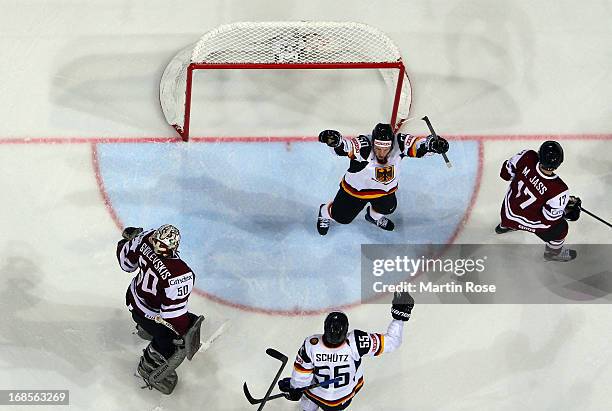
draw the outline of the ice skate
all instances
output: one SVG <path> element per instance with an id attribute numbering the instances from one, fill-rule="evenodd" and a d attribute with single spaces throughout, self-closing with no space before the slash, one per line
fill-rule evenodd
<path id="1" fill-rule="evenodd" d="M 495 228 L 496 235 L 497 234 L 502 234 L 513 231 L 517 231 L 511 228 L 503 227 L 500 222 Z"/>
<path id="2" fill-rule="evenodd" d="M 557 250 L 549 248 L 547 245 L 544 254 L 544 258 L 546 261 L 567 262 L 572 260 L 577 257 L 577 253 L 574 249 L 562 248 Z"/>
<path id="3" fill-rule="evenodd" d="M 318 233 L 322 236 L 326 235 L 329 229 L 330 223 L 330 219 L 322 217 L 322 208 L 326 205 L 321 203 L 318 215 L 317 224 L 317 229 Z"/>
<path id="4" fill-rule="evenodd" d="M 365 217 L 365 219 L 369 222 L 376 225 L 382 229 L 388 231 L 393 231 L 395 226 L 393 222 L 391 220 L 384 216 L 377 220 L 374 219 L 370 214 L 370 208 L 368 205 Z"/>

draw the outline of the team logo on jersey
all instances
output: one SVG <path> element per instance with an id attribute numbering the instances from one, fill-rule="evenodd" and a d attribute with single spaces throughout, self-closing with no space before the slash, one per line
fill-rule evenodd
<path id="1" fill-rule="evenodd" d="M 310 344 L 313 345 L 317 345 L 319 341 L 318 338 L 314 337 L 310 339 Z"/>
<path id="2" fill-rule="evenodd" d="M 380 182 L 385 183 L 392 181 L 394 178 L 394 166 L 392 165 L 390 166 L 380 167 L 376 167 L 375 172 L 375 179 Z"/>

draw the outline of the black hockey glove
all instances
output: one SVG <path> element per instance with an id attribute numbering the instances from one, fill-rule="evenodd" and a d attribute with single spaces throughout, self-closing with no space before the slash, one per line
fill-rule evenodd
<path id="1" fill-rule="evenodd" d="M 342 138 L 342 135 L 338 131 L 334 130 L 323 130 L 319 135 L 319 142 L 326 144 L 330 147 L 335 148 L 340 146 Z"/>
<path id="2" fill-rule="evenodd" d="M 564 218 L 569 221 L 576 221 L 579 219 L 581 210 L 581 198 L 577 197 L 571 195 L 564 211 Z"/>
<path id="3" fill-rule="evenodd" d="M 395 292 L 392 304 L 391 312 L 393 319 L 404 321 L 408 321 L 410 317 L 412 310 L 414 306 L 414 300 L 412 296 L 407 292 Z"/>
<path id="4" fill-rule="evenodd" d="M 449 146 L 448 141 L 443 138 L 438 136 L 437 138 L 432 135 L 427 137 L 426 143 L 427 151 L 430 152 L 440 154 L 448 152 Z"/>
<path id="5" fill-rule="evenodd" d="M 127 227 L 123 230 L 122 235 L 122 237 L 126 240 L 130 241 L 141 233 L 143 232 L 143 228 L 137 227 Z"/>
<path id="6" fill-rule="evenodd" d="M 285 397 L 291 401 L 299 401 L 302 396 L 302 391 L 291 387 L 290 382 L 291 378 L 289 376 L 278 381 L 278 385 L 281 392 L 286 393 Z"/>

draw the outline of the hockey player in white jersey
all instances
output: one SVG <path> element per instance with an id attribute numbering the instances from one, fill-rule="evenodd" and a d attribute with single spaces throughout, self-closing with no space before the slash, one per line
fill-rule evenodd
<path id="1" fill-rule="evenodd" d="M 316 334 L 306 338 L 296 357 L 292 376 L 279 381 L 279 389 L 287 394 L 287 398 L 293 401 L 300 401 L 301 409 L 305 411 L 337 411 L 346 409 L 364 384 L 362 358 L 377 356 L 396 350 L 402 344 L 404 322 L 408 321 L 415 302 L 408 293 L 395 293 L 391 311 L 393 318 L 385 334 L 364 332 L 356 329 L 348 333 L 348 317 L 343 312 L 331 312 L 324 321 L 324 334 Z M 312 384 L 319 383 L 331 379 L 340 379 L 333 384 L 305 390 L 299 390 Z"/>
<path id="2" fill-rule="evenodd" d="M 378 123 L 370 135 L 363 135 L 353 138 L 344 138 L 337 130 L 324 130 L 319 135 L 319 141 L 331 147 L 338 156 L 346 156 L 350 158 L 350 165 L 341 182 L 340 187 L 333 201 L 320 205 L 317 223 L 317 229 L 320 235 L 326 235 L 332 220 L 342 224 L 349 224 L 369 202 L 364 219 L 389 232 L 394 229 L 394 224 L 387 216 L 395 211 L 397 204 L 395 192 L 398 188 L 399 164 L 404 157 L 422 157 L 429 153 L 446 153 L 449 147 L 448 142 L 443 138 L 435 136 L 419 137 L 401 133 L 395 134 L 390 124 Z"/>

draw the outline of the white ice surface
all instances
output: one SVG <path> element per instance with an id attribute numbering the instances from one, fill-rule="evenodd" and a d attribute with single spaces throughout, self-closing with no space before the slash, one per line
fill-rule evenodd
<path id="1" fill-rule="evenodd" d="M 594 211 L 611 218 L 612 182 L 610 161 L 612 122 L 612 3 L 608 1 L 370 1 L 249 1 L 1 1 L 0 6 L 0 138 L 53 137 L 114 137 L 173 136 L 173 130 L 165 124 L 157 100 L 158 80 L 166 63 L 176 51 L 217 25 L 242 20 L 355 20 L 371 24 L 388 33 L 402 50 L 414 89 L 413 117 L 428 114 L 436 122 L 439 133 L 477 135 L 606 134 L 603 140 L 576 138 L 564 141 L 567 159 L 560 174 Z M 0 144 L 0 218 L 4 232 L 0 241 L 0 389 L 70 389 L 72 410 L 249 410 L 240 385 L 247 380 L 255 393 L 263 392 L 276 364 L 263 354 L 270 345 L 292 356 L 305 336 L 321 330 L 323 315 L 288 317 L 246 312 L 194 295 L 190 308 L 207 316 L 204 339 L 227 320 L 227 331 L 203 354 L 179 368 L 180 384 L 171 397 L 139 389 L 133 374 L 143 342 L 131 334 L 132 325 L 122 300 L 130 276 L 119 271 L 113 251 L 119 232 L 104 205 L 96 181 L 90 144 Z M 612 410 L 611 306 L 601 305 L 417 305 L 400 352 L 366 362 L 366 383 L 351 410 Z M 268 76 L 261 85 L 243 89 L 239 79 L 227 81 L 229 90 L 245 93 L 221 102 L 209 88 L 203 88 L 194 133 L 202 135 L 314 135 L 323 127 L 337 127 L 345 132 L 365 131 L 376 121 L 355 113 L 372 111 L 372 118 L 386 112 L 379 95 L 368 109 L 355 97 L 365 94 L 350 79 L 340 86 L 334 78 L 315 81 L 312 87 Z M 464 243 L 539 242 L 525 233 L 500 238 L 491 235 L 505 188 L 497 176 L 502 160 L 521 149 L 537 146 L 538 141 L 518 138 L 508 141 L 485 141 L 482 183 L 471 216 L 457 240 Z M 383 331 L 389 318 L 386 306 L 368 305 L 348 310 L 352 326 L 370 330 Z M 610 229 L 585 216 L 571 227 L 569 242 L 610 243 Z M 278 400 L 265 408 L 271 410 L 293 410 L 294 404 Z M 275 89 L 276 108 L 258 97 Z M 409 123 L 408 130 L 421 133 L 424 127 L 417 121 Z M 303 101 L 316 101 L 320 92 L 324 101 L 314 106 Z"/>

